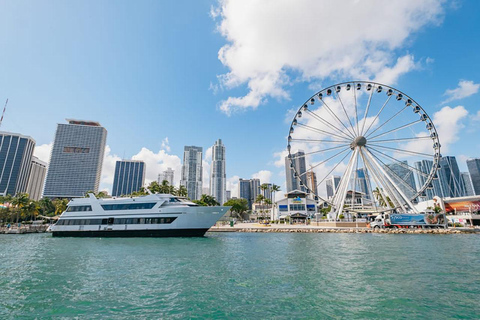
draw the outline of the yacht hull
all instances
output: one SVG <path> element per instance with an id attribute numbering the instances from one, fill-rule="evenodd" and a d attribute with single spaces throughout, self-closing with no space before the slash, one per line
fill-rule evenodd
<path id="1" fill-rule="evenodd" d="M 209 229 L 153 229 L 151 230 L 111 230 L 83 231 L 52 231 L 52 236 L 55 237 L 203 237 L 208 230 Z"/>

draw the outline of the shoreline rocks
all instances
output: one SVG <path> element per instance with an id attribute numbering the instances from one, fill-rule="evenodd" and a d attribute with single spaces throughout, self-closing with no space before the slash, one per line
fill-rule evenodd
<path id="1" fill-rule="evenodd" d="M 233 232 L 256 233 L 366 233 L 389 234 L 471 234 L 475 233 L 480 234 L 480 229 L 461 229 L 457 228 L 441 229 L 389 229 L 349 228 L 277 228 L 273 227 L 265 228 L 218 228 L 214 227 L 209 230 L 209 232 Z"/>

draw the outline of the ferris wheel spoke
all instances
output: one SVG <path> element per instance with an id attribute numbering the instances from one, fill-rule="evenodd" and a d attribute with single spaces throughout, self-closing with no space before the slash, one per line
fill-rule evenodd
<path id="1" fill-rule="evenodd" d="M 355 136 L 355 134 L 351 132 L 349 128 L 342 122 L 338 116 L 334 113 L 323 99 L 321 99 L 322 102 L 327 109 L 330 114 L 345 128 L 352 138 L 356 137 Z"/>
<path id="2" fill-rule="evenodd" d="M 341 99 L 339 94 L 337 93 L 336 92 L 336 96 L 340 102 L 340 103 L 345 114 L 351 126 L 353 132 L 356 137 L 359 134 L 357 133 L 356 133 L 353 125 L 350 119 L 350 117 L 347 112 L 344 106 L 342 99 Z M 353 90 L 355 90 L 354 88 Z"/>
<path id="3" fill-rule="evenodd" d="M 367 129 L 363 134 L 363 136 L 365 136 L 371 128 L 372 126 L 378 118 L 390 100 L 392 96 L 391 94 L 386 100 L 379 111 L 376 115 L 373 121 L 372 121 Z"/>
<path id="4" fill-rule="evenodd" d="M 401 161 L 382 152 L 370 146 L 366 148 L 369 149 L 371 153 L 374 151 L 379 154 L 383 156 L 384 158 L 392 160 L 398 163 L 405 168 L 410 169 L 415 171 L 420 175 L 424 177 L 429 177 L 429 175 L 423 172 L 416 168 L 404 163 L 404 162 Z"/>
<path id="5" fill-rule="evenodd" d="M 309 109 L 304 110 L 310 114 L 310 115 L 326 125 L 340 133 L 347 139 L 351 139 L 355 138 L 353 136 L 349 136 L 349 132 L 346 133 L 332 124 L 327 121 L 321 117 L 316 113 L 314 111 L 310 111 Z"/>
<path id="6" fill-rule="evenodd" d="M 344 145 L 334 147 L 321 150 L 312 151 L 312 152 L 305 153 L 302 155 L 301 155 L 294 157 L 290 158 L 293 160 L 306 157 L 306 156 L 314 154 L 328 152 L 328 151 L 337 150 L 343 148 L 347 147 L 345 146 L 349 146 L 348 144 L 344 144 Z"/>
<path id="7" fill-rule="evenodd" d="M 347 140 L 332 140 L 306 139 L 299 139 L 293 138 L 289 141 L 298 142 L 317 143 L 329 143 L 340 144 L 338 143 L 347 144 L 351 142 Z"/>
<path id="8" fill-rule="evenodd" d="M 351 157 L 346 169 L 346 173 L 342 177 L 337 191 L 334 197 L 333 202 L 334 202 L 337 216 L 342 213 L 344 206 L 348 189 L 349 184 L 353 169 L 353 165 L 356 160 L 358 156 L 358 147 L 353 152 L 352 157 Z"/>
<path id="9" fill-rule="evenodd" d="M 337 163 L 323 178 L 319 183 L 317 183 L 316 187 L 318 190 L 318 188 L 322 182 L 324 182 L 333 171 L 342 163 L 349 154 L 348 152 L 342 159 L 338 162 Z"/>
<path id="10" fill-rule="evenodd" d="M 388 171 L 397 178 L 399 182 L 400 182 L 414 193 L 414 195 L 418 191 L 411 186 L 402 178 L 396 173 L 384 162 L 377 156 L 373 153 L 371 153 L 378 161 L 382 163 L 384 168 L 387 168 Z"/>
<path id="11" fill-rule="evenodd" d="M 310 171 L 315 168 L 322 164 L 323 164 L 329 161 L 339 155 L 345 152 L 346 151 L 350 150 L 350 147 L 348 147 L 344 149 L 330 157 L 325 160 L 322 161 L 315 165 L 310 168 Z M 306 174 L 309 171 L 306 171 L 298 176 L 298 178 L 299 178 Z"/>
<path id="12" fill-rule="evenodd" d="M 368 135 L 365 137 L 367 138 L 384 126 L 399 115 L 405 110 L 409 107 L 407 105 L 404 107 L 399 111 L 382 124 L 374 130 Z"/>
<path id="13" fill-rule="evenodd" d="M 371 87 L 371 91 L 368 102 L 367 103 L 366 109 L 364 114 L 362 126 L 362 130 L 360 131 L 360 135 L 364 135 L 365 124 L 367 119 L 368 113 L 372 98 L 373 94 L 375 91 L 375 84 L 372 89 Z"/>
<path id="14" fill-rule="evenodd" d="M 337 137 L 338 138 L 343 139 L 343 137 L 333 133 L 325 131 L 324 130 L 315 128 L 308 125 L 303 124 L 301 123 L 297 123 L 297 126 L 300 127 L 305 128 L 311 131 L 318 133 L 325 134 Z"/>
<path id="15" fill-rule="evenodd" d="M 360 135 L 359 124 L 358 117 L 357 104 L 356 89 L 354 88 L 353 87 L 354 99 L 355 113 L 356 121 L 357 135 Z M 358 157 L 357 158 L 358 160 Z"/>
<path id="16" fill-rule="evenodd" d="M 356 162 L 356 166 L 355 170 L 353 174 L 352 192 L 351 203 L 351 207 L 352 211 L 354 207 L 354 200 L 356 197 L 356 187 L 358 172 L 358 164 L 359 160 L 358 153 L 360 152 L 357 152 Z"/>
<path id="17" fill-rule="evenodd" d="M 418 140 L 423 140 L 432 139 L 431 137 L 427 136 L 421 136 L 421 137 L 403 138 L 390 139 L 380 140 L 373 140 L 369 139 L 369 142 L 373 142 L 377 143 L 382 142 L 382 143 L 395 142 L 405 141 Z"/>
<path id="18" fill-rule="evenodd" d="M 396 148 L 383 146 L 371 143 L 368 144 L 371 146 L 373 146 L 378 148 L 391 150 L 401 152 L 407 154 L 416 155 L 420 155 L 426 157 L 431 157 L 434 155 L 430 154 L 429 154 L 418 152 L 407 150 Z"/>
<path id="19" fill-rule="evenodd" d="M 394 132 L 407 128 L 416 124 L 422 122 L 422 120 L 417 120 L 393 129 L 383 133 L 377 135 L 373 137 L 370 137 L 369 140 L 377 138 Z"/>

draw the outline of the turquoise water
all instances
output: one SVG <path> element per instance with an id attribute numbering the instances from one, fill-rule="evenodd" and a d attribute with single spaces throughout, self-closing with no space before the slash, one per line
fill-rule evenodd
<path id="1" fill-rule="evenodd" d="M 208 233 L 206 238 L 125 239 L 53 238 L 48 234 L 14 235 L 0 235 L 0 319 L 34 318 L 129 319 L 239 318 L 246 319 L 337 318 L 341 319 L 372 318 L 423 319 L 480 318 L 480 235 L 311 234 L 255 233 Z"/>

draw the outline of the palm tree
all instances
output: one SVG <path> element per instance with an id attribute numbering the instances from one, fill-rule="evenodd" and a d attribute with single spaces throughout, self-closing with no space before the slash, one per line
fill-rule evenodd
<path id="1" fill-rule="evenodd" d="M 18 193 L 12 200 L 12 205 L 13 205 L 19 210 L 15 210 L 17 211 L 16 219 L 16 223 L 18 223 L 19 215 L 20 211 L 22 211 L 22 208 L 27 205 L 30 201 L 30 200 L 27 193 Z"/>
<path id="2" fill-rule="evenodd" d="M 271 191 L 272 195 L 273 193 L 272 199 L 274 204 L 275 202 L 275 195 L 277 191 L 278 193 L 281 189 L 279 188 L 281 187 L 275 184 L 272 184 Z M 275 211 L 274 213 L 275 208 L 275 204 L 272 209 L 273 213 L 273 216 L 275 216 Z"/>
<path id="3" fill-rule="evenodd" d="M 183 197 L 187 197 L 188 193 L 187 188 L 185 186 L 181 185 L 180 185 L 176 193 L 177 193 L 178 196 Z"/>
<path id="4" fill-rule="evenodd" d="M 152 181 L 147 188 L 152 194 L 162 193 L 166 193 L 167 192 L 162 192 L 162 188 L 161 187 L 158 183 L 157 181 Z M 168 186 L 168 180 L 166 183 L 167 183 L 166 186 Z M 162 185 L 163 187 L 163 183 L 162 181 Z M 163 181 L 165 182 L 165 180 Z"/>
<path id="5" fill-rule="evenodd" d="M 58 215 L 62 213 L 66 210 L 69 200 L 64 198 L 62 199 L 55 199 L 53 202 L 53 203 L 55 207 L 55 215 Z"/>
<path id="6" fill-rule="evenodd" d="M 208 195 L 204 194 L 203 194 L 200 200 L 200 201 L 204 203 L 208 206 L 216 206 L 220 205 L 213 196 Z"/>
<path id="7" fill-rule="evenodd" d="M 159 186 L 159 193 L 166 194 L 170 193 L 170 186 L 168 181 L 167 180 L 163 180 Z"/>

